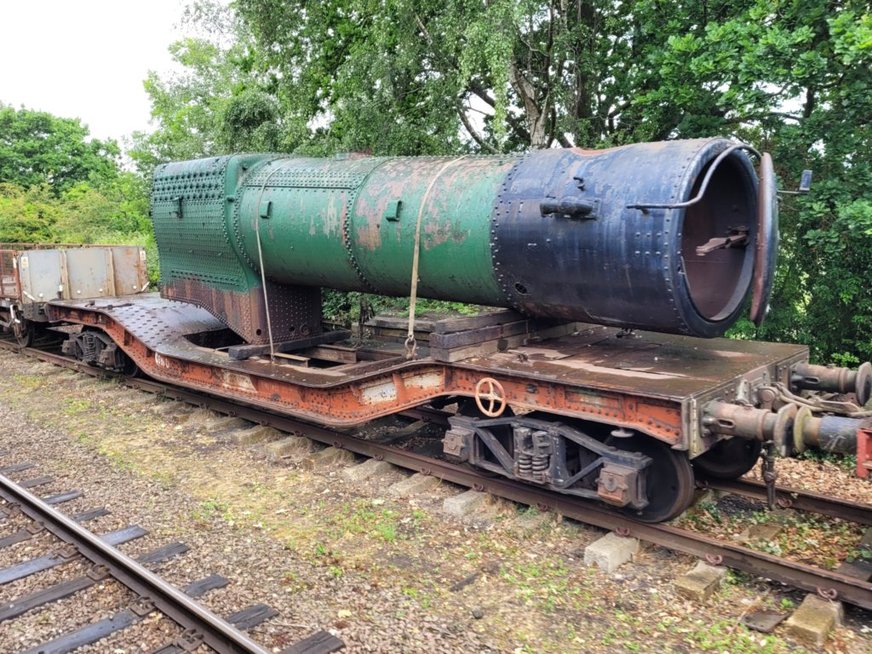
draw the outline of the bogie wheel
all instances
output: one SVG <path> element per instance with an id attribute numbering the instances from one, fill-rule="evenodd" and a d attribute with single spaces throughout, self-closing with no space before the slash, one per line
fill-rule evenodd
<path id="1" fill-rule="evenodd" d="M 128 378 L 141 378 L 145 376 L 142 371 L 132 358 L 127 355 L 122 353 L 123 366 L 121 371 L 124 376 Z"/>
<path id="2" fill-rule="evenodd" d="M 618 449 L 642 453 L 653 460 L 645 470 L 646 478 L 646 488 L 649 504 L 641 510 L 628 507 L 623 510 L 640 521 L 654 523 L 666 521 L 678 516 L 690 506 L 694 496 L 695 486 L 693 470 L 685 453 L 672 450 L 668 445 L 642 435 L 635 435 L 628 438 L 609 438 L 606 443 Z"/>
<path id="3" fill-rule="evenodd" d="M 20 319 L 20 321 L 13 323 L 12 331 L 19 346 L 23 348 L 28 347 L 32 344 L 34 332 L 33 324 L 28 320 L 24 319 Z"/>
<path id="4" fill-rule="evenodd" d="M 728 480 L 737 479 L 752 469 L 758 461 L 762 447 L 760 441 L 734 437 L 719 442 L 713 447 L 693 460 L 692 465 L 699 477 L 706 478 Z"/>

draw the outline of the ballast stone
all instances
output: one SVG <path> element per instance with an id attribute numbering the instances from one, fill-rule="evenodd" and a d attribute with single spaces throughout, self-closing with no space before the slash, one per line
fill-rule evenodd
<path id="1" fill-rule="evenodd" d="M 449 515 L 458 518 L 463 518 L 478 510 L 486 504 L 488 499 L 488 494 L 486 493 L 473 490 L 468 490 L 463 493 L 446 498 L 443 503 L 443 511 Z"/>
<path id="2" fill-rule="evenodd" d="M 347 468 L 342 471 L 342 475 L 347 479 L 351 481 L 363 481 L 371 477 L 388 473 L 395 469 L 396 467 L 386 461 L 375 459 L 369 459 L 358 465 Z"/>
<path id="3" fill-rule="evenodd" d="M 737 540 L 741 543 L 762 542 L 770 542 L 780 533 L 782 529 L 781 525 L 774 523 L 762 524 L 753 525 L 742 532 Z"/>
<path id="4" fill-rule="evenodd" d="M 440 480 L 433 476 L 417 473 L 409 477 L 390 486 L 388 490 L 389 494 L 395 497 L 406 497 L 419 494 L 429 490 L 438 485 Z"/>
<path id="5" fill-rule="evenodd" d="M 861 579 L 865 581 L 872 581 L 872 559 L 860 557 L 852 561 L 846 561 L 840 564 L 836 571 L 843 574 Z M 872 551 L 872 527 L 865 530 L 857 549 Z"/>
<path id="6" fill-rule="evenodd" d="M 639 539 L 619 536 L 613 532 L 611 532 L 587 546 L 584 551 L 584 563 L 589 566 L 593 565 L 610 574 L 621 565 L 632 560 L 639 550 Z"/>
<path id="7" fill-rule="evenodd" d="M 826 600 L 814 594 L 808 594 L 799 607 L 785 622 L 787 633 L 792 637 L 817 647 L 822 647 L 825 643 L 830 632 L 834 627 L 841 623 L 843 615 L 843 607 L 841 602 Z"/>
<path id="8" fill-rule="evenodd" d="M 676 580 L 675 584 L 679 594 L 696 601 L 707 601 L 722 583 L 727 571 L 725 567 L 712 566 L 702 561 L 698 561 L 695 567 Z"/>

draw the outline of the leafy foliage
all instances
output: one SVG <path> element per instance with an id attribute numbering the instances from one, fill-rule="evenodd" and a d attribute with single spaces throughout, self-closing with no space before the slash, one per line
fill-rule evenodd
<path id="1" fill-rule="evenodd" d="M 159 128 L 150 133 L 137 132 L 132 135 L 129 155 L 146 178 L 156 164 L 174 160 L 194 159 L 228 151 L 249 150 L 272 151 L 278 148 L 277 132 L 282 121 L 275 99 L 261 89 L 259 72 L 255 64 L 257 57 L 248 33 L 232 11 L 220 3 L 195 2 L 186 9 L 186 25 L 196 34 L 170 45 L 170 54 L 182 72 L 163 79 L 152 71 L 143 83 L 151 101 L 152 119 Z"/>
<path id="2" fill-rule="evenodd" d="M 18 110 L 0 103 L 0 181 L 26 187 L 43 184 L 48 185 L 56 195 L 78 183 L 110 179 L 115 176 L 120 152 L 117 144 L 113 141 L 103 141 L 88 138 L 88 129 L 77 119 L 59 118 L 45 112 L 34 111 L 22 108 Z"/>
<path id="3" fill-rule="evenodd" d="M 111 182 L 98 186 L 85 182 L 80 182 L 58 195 L 47 185 L 38 185 L 27 188 L 6 182 L 0 182 L 0 242 L 37 243 L 101 243 L 142 245 L 147 249 L 150 279 L 155 283 L 159 277 L 156 248 L 148 215 L 148 195 L 141 176 L 122 172 Z"/>
<path id="4" fill-rule="evenodd" d="M 109 243 L 143 244 L 150 250 L 153 281 L 157 279 L 157 261 L 148 213 L 148 189 L 143 177 L 120 169 L 118 144 L 88 138 L 88 131 L 77 119 L 59 118 L 47 113 L 0 106 L 0 242 Z"/>
<path id="5" fill-rule="evenodd" d="M 802 168 L 813 168 L 817 179 L 808 197 L 782 201 L 782 256 L 772 309 L 767 321 L 757 333 L 744 325 L 735 330 L 741 335 L 774 340 L 793 340 L 810 344 L 816 359 L 849 363 L 872 357 L 872 293 L 868 263 L 872 245 L 869 230 L 872 178 L 872 42 L 868 39 L 870 18 L 860 3 L 846 2 L 830 7 L 818 2 L 754 2 L 731 20 L 712 25 L 695 38 L 673 37 L 663 59 L 664 93 L 685 89 L 681 104 L 689 116 L 699 116 L 699 103 L 713 100 L 723 116 L 721 124 L 735 126 L 735 133 L 772 151 L 785 187 L 791 184 Z"/>

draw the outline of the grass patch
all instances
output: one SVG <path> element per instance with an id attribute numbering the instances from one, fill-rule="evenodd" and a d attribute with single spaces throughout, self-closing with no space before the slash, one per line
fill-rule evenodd
<path id="1" fill-rule="evenodd" d="M 515 596 L 527 604 L 535 606 L 547 612 L 552 612 L 558 608 L 564 608 L 572 606 L 578 598 L 584 595 L 584 590 L 575 582 L 575 576 L 562 561 L 551 559 L 505 566 L 501 571 L 501 577 L 513 587 Z"/>
<path id="2" fill-rule="evenodd" d="M 44 379 L 42 376 L 17 373 L 13 377 L 15 381 L 15 385 L 19 387 L 20 390 L 32 390 L 41 386 Z"/>
<path id="3" fill-rule="evenodd" d="M 697 620 L 693 622 L 693 627 L 682 639 L 695 650 L 706 652 L 730 652 L 730 654 L 781 654 L 789 651 L 796 652 L 802 650 L 794 649 L 788 649 L 784 642 L 775 636 L 762 634 L 752 631 L 735 621 L 726 619 L 717 621 L 712 624 L 704 624 Z"/>
<path id="4" fill-rule="evenodd" d="M 347 533 L 358 535 L 369 535 L 389 543 L 395 542 L 400 536 L 399 513 L 394 510 L 373 505 L 372 501 L 364 499 L 358 499 L 340 508 L 338 512 L 329 517 L 328 523 L 332 529 L 340 535 Z M 411 521 L 415 520 L 414 516 Z"/>
<path id="5" fill-rule="evenodd" d="M 208 521 L 219 517 L 223 518 L 227 516 L 229 511 L 228 505 L 224 502 L 214 499 L 209 499 L 200 503 L 198 507 L 192 511 L 192 518 L 202 521 Z"/>

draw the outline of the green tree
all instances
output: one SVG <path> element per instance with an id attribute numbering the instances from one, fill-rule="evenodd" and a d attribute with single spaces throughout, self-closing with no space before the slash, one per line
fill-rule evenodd
<path id="1" fill-rule="evenodd" d="M 9 182 L 0 184 L 0 242 L 27 243 L 52 241 L 54 234 L 54 226 L 58 217 L 57 197 L 53 194 L 50 187 L 44 184 L 25 188 Z"/>
<path id="2" fill-rule="evenodd" d="M 175 160 L 192 159 L 238 150 L 275 150 L 279 148 L 279 133 L 282 120 L 275 98 L 264 89 L 269 80 L 256 64 L 257 57 L 247 29 L 231 9 L 221 3 L 205 0 L 188 5 L 183 22 L 194 35 L 171 44 L 170 53 L 180 71 L 164 78 L 151 71 L 143 83 L 151 103 L 151 113 L 156 129 L 149 133 L 137 132 L 132 135 L 129 154 L 141 172 L 147 177 L 155 164 Z"/>
<path id="3" fill-rule="evenodd" d="M 129 235 L 146 235 L 152 231 L 148 215 L 148 196 L 141 177 L 124 171 L 110 182 L 98 186 L 87 182 L 79 182 L 58 194 L 48 185 L 38 185 L 27 188 L 11 183 L 0 184 L 0 242 L 55 242 L 74 243 L 127 242 Z"/>
<path id="4" fill-rule="evenodd" d="M 154 250 L 148 211 L 148 188 L 143 176 L 120 170 L 118 146 L 112 141 L 104 142 L 88 138 L 88 131 L 78 119 L 62 118 L 43 112 L 13 109 L 0 105 L 0 242 L 139 243 Z"/>
<path id="5" fill-rule="evenodd" d="M 73 243 L 124 242 L 129 234 L 145 234 L 152 231 L 148 217 L 148 196 L 143 187 L 141 178 L 131 173 L 122 173 L 111 183 L 99 187 L 86 183 L 80 183 L 66 190 L 58 200 L 58 215 L 52 227 L 53 240 Z"/>
<path id="6" fill-rule="evenodd" d="M 0 103 L 0 182 L 16 184 L 23 187 L 29 187 L 45 184 L 58 194 L 78 182 L 110 180 L 118 171 L 119 146 L 112 140 L 103 141 L 89 138 L 89 130 L 77 119 L 55 117 L 49 113 L 24 109 L 15 109 Z"/>
<path id="7" fill-rule="evenodd" d="M 654 104 L 640 105 L 637 98 L 660 88 L 659 57 L 672 33 L 691 33 L 746 3 L 718 3 L 717 12 L 704 3 L 575 1 L 557 0 L 457 0 L 450 2 L 410 0 L 336 0 L 314 3 L 303 0 L 237 0 L 237 6 L 257 40 L 262 59 L 277 75 L 280 96 L 293 124 L 306 123 L 319 127 L 312 137 L 326 140 L 329 146 L 372 150 L 378 153 L 429 153 L 470 149 L 491 152 L 562 145 L 591 147 L 679 136 L 682 116 L 669 101 L 658 110 Z M 288 139 L 290 147 L 305 144 Z"/>

